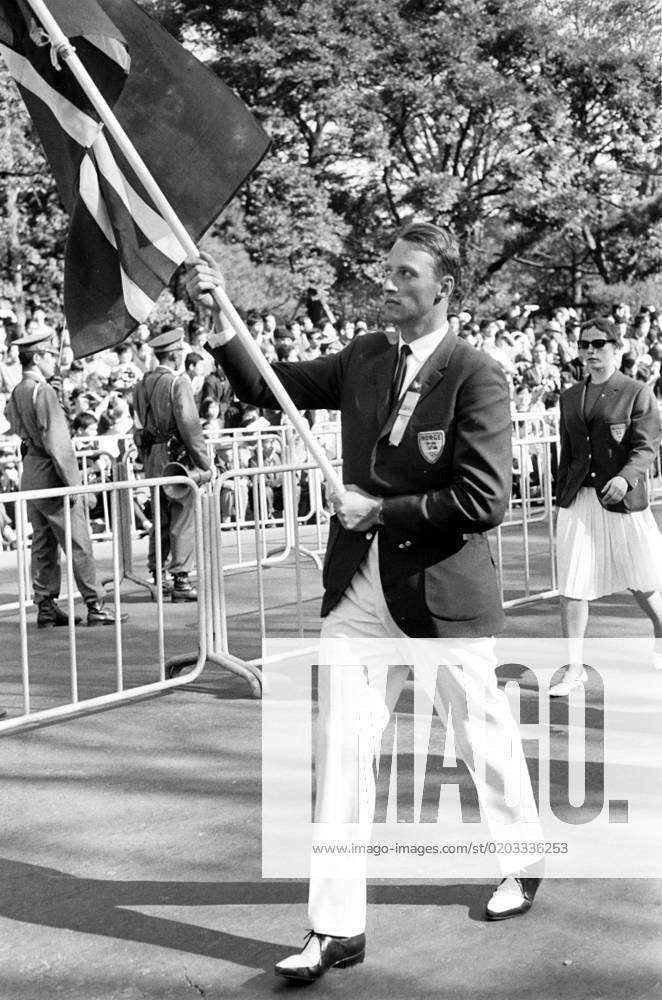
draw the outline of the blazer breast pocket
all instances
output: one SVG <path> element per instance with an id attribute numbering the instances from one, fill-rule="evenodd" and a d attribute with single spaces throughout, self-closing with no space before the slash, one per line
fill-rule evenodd
<path id="1" fill-rule="evenodd" d="M 608 422 L 608 428 L 611 440 L 617 444 L 621 444 L 626 436 L 630 425 L 630 419 L 626 419 L 620 422 Z"/>
<path id="2" fill-rule="evenodd" d="M 416 450 L 414 456 L 417 463 L 427 467 L 446 464 L 451 459 L 454 436 L 452 427 L 446 428 L 439 422 L 414 423 L 412 427 L 413 442 Z"/>

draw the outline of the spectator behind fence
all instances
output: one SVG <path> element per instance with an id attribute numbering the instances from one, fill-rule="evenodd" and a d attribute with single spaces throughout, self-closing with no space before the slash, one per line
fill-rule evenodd
<path id="1" fill-rule="evenodd" d="M 650 319 L 648 313 L 639 313 L 634 319 L 632 327 L 625 340 L 625 344 L 626 350 L 637 358 L 648 353 L 649 346 L 647 338 L 650 331 Z"/>
<path id="2" fill-rule="evenodd" d="M 133 361 L 143 374 L 148 371 L 152 371 L 156 366 L 157 362 L 153 351 L 148 343 L 150 335 L 149 327 L 145 324 L 141 322 L 131 336 L 132 355 Z"/>
<path id="3" fill-rule="evenodd" d="M 234 393 L 220 363 L 216 363 L 213 371 L 204 379 L 202 393 L 203 400 L 214 399 L 219 403 L 219 416 L 222 426 L 233 426 L 233 421 L 238 418 L 239 407 L 235 400 Z"/>
<path id="4" fill-rule="evenodd" d="M 23 376 L 19 358 L 19 350 L 15 340 L 10 344 L 4 344 L 3 349 L 0 353 L 0 392 L 10 395 Z"/>
<path id="5" fill-rule="evenodd" d="M 522 382 L 532 390 L 539 389 L 541 393 L 558 391 L 560 384 L 560 375 L 559 368 L 550 362 L 546 344 L 541 340 L 536 343 L 532 349 L 533 363 L 523 372 Z"/>
<path id="6" fill-rule="evenodd" d="M 211 435 L 216 434 L 222 431 L 224 426 L 220 413 L 220 402 L 212 397 L 208 397 L 202 401 L 200 408 L 201 425 L 205 433 Z"/>

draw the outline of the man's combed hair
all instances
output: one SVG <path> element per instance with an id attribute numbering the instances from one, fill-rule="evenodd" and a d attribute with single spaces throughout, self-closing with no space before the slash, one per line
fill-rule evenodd
<path id="1" fill-rule="evenodd" d="M 398 239 L 414 244 L 429 253 L 434 260 L 436 277 L 441 278 L 447 275 L 453 277 L 457 289 L 460 281 L 461 273 L 459 245 L 451 231 L 430 223 L 411 223 L 398 235 Z"/>

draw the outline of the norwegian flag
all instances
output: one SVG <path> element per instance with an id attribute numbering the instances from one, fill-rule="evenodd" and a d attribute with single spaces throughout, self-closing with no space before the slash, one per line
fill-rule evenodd
<path id="1" fill-rule="evenodd" d="M 17 84 L 53 170 L 60 196 L 71 219 L 65 255 L 65 314 L 75 356 L 79 358 L 121 343 L 139 323 L 146 320 L 163 288 L 187 255 L 94 111 L 86 94 L 50 45 L 47 37 L 25 0 L 0 0 L 0 52 Z M 86 68 L 194 241 L 199 240 L 267 152 L 270 140 L 240 99 L 132 0 L 49 0 L 48 9 L 70 40 Z"/>

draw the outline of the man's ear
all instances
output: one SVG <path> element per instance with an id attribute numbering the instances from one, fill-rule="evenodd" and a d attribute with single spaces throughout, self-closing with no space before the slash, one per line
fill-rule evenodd
<path id="1" fill-rule="evenodd" d="M 454 279 L 450 276 L 445 276 L 440 283 L 439 289 L 434 300 L 435 304 L 441 302 L 443 298 L 451 299 L 455 285 Z"/>

